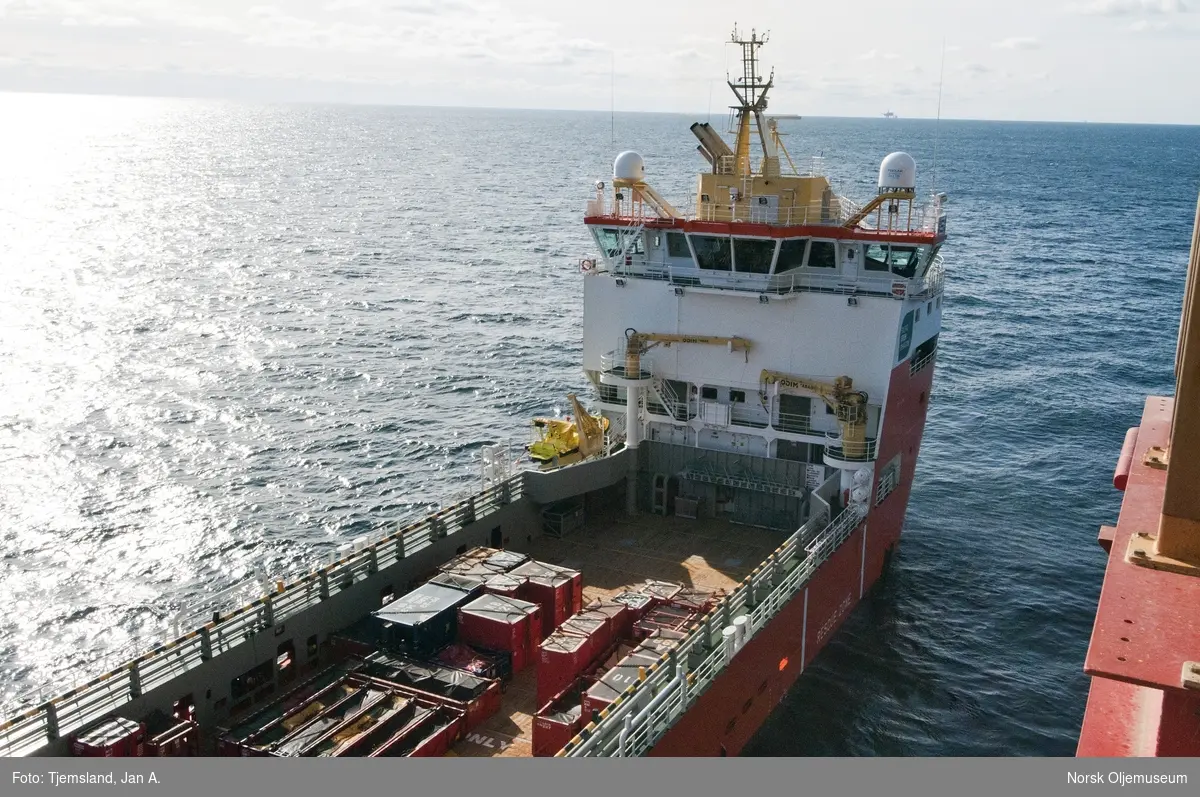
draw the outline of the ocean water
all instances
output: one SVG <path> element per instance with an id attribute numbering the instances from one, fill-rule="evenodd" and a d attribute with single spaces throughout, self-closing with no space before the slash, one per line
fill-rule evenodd
<path id="1" fill-rule="evenodd" d="M 567 411 L 566 392 L 589 393 L 580 369 L 582 288 L 575 261 L 592 250 L 580 217 L 594 179 L 607 179 L 616 150 L 638 148 L 660 193 L 684 206 L 700 162 L 685 116 L 225 103 L 208 101 L 0 94 L 0 167 L 0 594 L 0 702 L 62 689 L 129 648 L 155 641 L 216 593 L 256 576 L 295 574 L 381 523 L 418 515 L 479 484 L 479 448 L 494 441 L 524 442 L 529 416 Z M 860 200 L 872 194 L 879 160 L 899 148 L 917 157 L 921 192 L 935 186 L 950 195 L 944 326 L 927 430 L 900 551 L 892 570 L 750 745 L 750 755 L 1070 755 L 1088 689 L 1081 669 L 1105 561 L 1094 536 L 1119 510 L 1110 479 L 1126 427 L 1137 423 L 1145 394 L 1169 392 L 1188 242 L 1200 178 L 1200 128 L 859 119 L 781 121 L 793 159 L 822 154 L 836 189 Z"/>

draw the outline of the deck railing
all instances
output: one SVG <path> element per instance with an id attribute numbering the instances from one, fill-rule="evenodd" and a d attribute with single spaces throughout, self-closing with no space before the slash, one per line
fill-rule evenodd
<path id="1" fill-rule="evenodd" d="M 564 757 L 632 757 L 644 755 L 688 711 L 744 646 L 807 584 L 818 569 L 860 524 L 866 513 L 865 506 L 852 505 L 814 536 L 813 530 L 826 520 L 823 515 L 812 519 L 792 535 L 731 593 L 690 629 L 687 638 L 650 668 L 646 679 L 630 686 L 611 707 L 601 712 L 599 722 L 591 722 L 558 755 Z M 727 645 L 721 631 L 741 615 L 746 617 L 745 639 L 737 648 Z"/>
<path id="2" fill-rule="evenodd" d="M 722 203 L 704 202 L 696 205 L 694 195 L 680 213 L 681 220 L 717 223 L 753 223 L 780 226 L 843 226 L 860 212 L 862 205 L 843 195 L 831 195 L 828 199 L 816 200 L 800 205 L 780 207 L 776 204 L 759 204 L 757 200 L 764 197 L 750 195 L 738 201 Z M 910 215 L 906 207 L 903 213 L 890 215 L 885 210 L 881 216 L 873 212 L 859 222 L 855 229 L 860 233 L 876 233 L 882 236 L 902 236 L 906 234 L 929 234 L 944 231 L 945 210 L 938 202 L 927 204 L 914 204 Z M 660 214 L 650 203 L 623 201 L 618 203 L 607 196 L 588 199 L 584 215 L 589 218 L 607 218 L 626 223 L 641 224 L 659 222 L 672 223 L 672 218 Z"/>
<path id="3" fill-rule="evenodd" d="M 353 545 L 353 551 L 290 583 L 280 582 L 274 592 L 231 611 L 215 613 L 210 622 L 98 676 L 82 686 L 40 704 L 0 724 L 0 757 L 27 755 L 110 714 L 140 696 L 220 654 L 247 642 L 262 630 L 275 626 L 445 537 L 521 498 L 524 478 L 519 474 L 419 520 L 408 524 L 398 523 Z"/>
<path id="4" fill-rule="evenodd" d="M 689 266 L 676 266 L 652 261 L 647 255 L 635 255 L 612 260 L 602 267 L 589 270 L 588 275 L 608 274 L 621 279 L 629 278 L 662 281 L 681 287 L 713 288 L 762 294 L 786 295 L 795 292 L 811 292 L 855 296 L 873 296 L 899 299 L 914 298 L 931 299 L 942 294 L 944 287 L 943 258 L 937 255 L 921 282 L 915 284 L 886 273 L 876 276 L 870 273 L 851 280 L 839 274 L 822 274 L 807 270 L 796 269 L 779 274 L 760 274 L 702 269 Z"/>

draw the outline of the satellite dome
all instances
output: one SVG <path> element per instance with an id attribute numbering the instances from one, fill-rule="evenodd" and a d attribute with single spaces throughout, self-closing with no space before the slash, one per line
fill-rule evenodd
<path id="1" fill-rule="evenodd" d="M 634 151 L 623 151 L 616 157 L 613 167 L 613 176 L 615 180 L 621 180 L 637 182 L 645 182 L 645 165 L 644 160 L 640 154 Z"/>
<path id="2" fill-rule="evenodd" d="M 916 164 L 914 159 L 908 154 L 904 152 L 893 152 L 884 158 L 879 169 L 878 186 L 880 192 L 887 191 L 915 191 L 916 184 L 915 180 Z"/>

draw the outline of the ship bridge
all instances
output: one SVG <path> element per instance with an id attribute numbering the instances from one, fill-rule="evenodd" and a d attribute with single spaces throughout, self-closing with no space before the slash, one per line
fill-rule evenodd
<path id="1" fill-rule="evenodd" d="M 727 82 L 738 102 L 731 107 L 732 146 L 707 122 L 691 126 L 708 169 L 697 176 L 696 190 L 679 210 L 648 183 L 643 156 L 630 150 L 617 155 L 610 186 L 598 181 L 584 217 L 602 256 L 581 261 L 585 273 L 606 273 L 618 278 L 666 280 L 674 285 L 779 294 L 800 291 L 881 294 L 902 298 L 936 296 L 941 290 L 941 260 L 937 252 L 946 235 L 945 194 L 936 194 L 923 203 L 916 196 L 916 161 L 905 152 L 892 152 L 881 163 L 876 195 L 862 204 L 836 193 L 823 171 L 821 158 L 813 158 L 799 168 L 784 145 L 775 120 L 765 114 L 774 75 L 762 76 L 757 49 L 767 42 L 766 35 L 741 36 L 735 29 L 732 41 L 742 48 L 743 77 Z"/>

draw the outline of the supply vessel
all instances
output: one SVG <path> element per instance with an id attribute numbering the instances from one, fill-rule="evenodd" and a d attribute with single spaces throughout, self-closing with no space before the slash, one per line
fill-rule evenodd
<path id="1" fill-rule="evenodd" d="M 499 443 L 484 449 L 480 491 L 417 522 L 394 525 L 357 541 L 302 579 L 258 582 L 254 600 L 232 609 L 208 608 L 176 637 L 54 699 L 39 699 L 0 726 L 0 755 L 477 756 L 717 756 L 738 754 L 884 571 L 899 541 L 930 399 L 943 308 L 944 194 L 918 201 L 915 160 L 901 151 L 882 158 L 876 194 L 860 205 L 836 193 L 818 164 L 797 168 L 765 110 L 774 75 L 761 74 L 758 53 L 767 36 L 735 32 L 743 74 L 732 81 L 731 144 L 707 122 L 691 125 L 705 166 L 684 209 L 677 209 L 649 183 L 647 161 L 631 150 L 616 155 L 611 181 L 597 181 L 583 219 L 598 249 L 577 264 L 584 301 L 582 369 L 593 391 L 590 410 L 571 394 L 571 417 L 537 419 L 521 458 Z"/>
<path id="2" fill-rule="evenodd" d="M 1113 486 L 1124 493 L 1117 525 L 1101 527 L 1097 540 L 1108 556 L 1084 670 L 1092 678 L 1076 755 L 1083 757 L 1200 757 L 1200 576 L 1200 285 L 1200 206 L 1198 202 L 1176 351 L 1176 395 L 1146 397 L 1139 425 L 1128 430 L 1114 471 Z"/>

